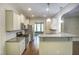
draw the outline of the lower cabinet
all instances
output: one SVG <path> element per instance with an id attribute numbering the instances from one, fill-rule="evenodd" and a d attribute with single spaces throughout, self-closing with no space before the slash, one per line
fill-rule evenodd
<path id="1" fill-rule="evenodd" d="M 25 48 L 25 39 L 23 39 L 19 41 L 7 41 L 6 44 L 6 54 L 9 55 L 21 55 L 23 52 Z M 16 39 L 15 38 L 15 40 L 16 40 Z"/>
<path id="2" fill-rule="evenodd" d="M 21 41 L 20 44 L 20 54 L 22 54 L 25 48 L 25 39 Z"/>
<path id="3" fill-rule="evenodd" d="M 79 41 L 73 41 L 73 55 L 79 55 Z"/>

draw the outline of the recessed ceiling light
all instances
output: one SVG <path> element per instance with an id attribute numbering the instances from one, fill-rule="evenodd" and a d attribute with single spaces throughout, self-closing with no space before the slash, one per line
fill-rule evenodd
<path id="1" fill-rule="evenodd" d="M 28 11 L 31 11 L 33 9 L 29 8 L 28 7 Z"/>
<path id="2" fill-rule="evenodd" d="M 46 11 L 49 11 L 49 8 L 46 8 Z"/>
<path id="3" fill-rule="evenodd" d="M 32 15 L 33 18 L 35 15 Z"/>

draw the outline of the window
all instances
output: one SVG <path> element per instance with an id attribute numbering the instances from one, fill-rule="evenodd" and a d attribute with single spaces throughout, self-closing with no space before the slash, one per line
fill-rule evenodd
<path id="1" fill-rule="evenodd" d="M 34 27 L 34 31 L 37 32 L 43 32 L 43 23 L 35 23 Z"/>

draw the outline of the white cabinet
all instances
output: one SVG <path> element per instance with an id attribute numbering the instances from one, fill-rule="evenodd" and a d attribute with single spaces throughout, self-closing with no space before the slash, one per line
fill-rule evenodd
<path id="1" fill-rule="evenodd" d="M 5 12 L 5 16 L 6 22 L 5 20 L 6 24 L 6 31 L 7 31 L 20 30 L 20 16 L 18 14 L 11 10 L 6 10 Z"/>
<path id="2" fill-rule="evenodd" d="M 16 26 L 19 31 L 21 28 L 21 26 L 20 15 L 17 14 L 17 25 Z"/>
<path id="3" fill-rule="evenodd" d="M 27 27 L 27 26 L 29 23 L 29 19 L 26 19 L 24 15 L 22 14 L 21 13 L 20 18 L 21 24 L 22 22 L 25 26 L 26 29 Z"/>
<path id="4" fill-rule="evenodd" d="M 30 19 L 26 19 L 24 23 L 26 27 L 27 28 L 28 28 L 29 20 Z"/>
<path id="5" fill-rule="evenodd" d="M 20 54 L 22 54 L 25 48 L 25 40 L 22 40 L 20 43 Z"/>
<path id="6" fill-rule="evenodd" d="M 25 18 L 23 14 L 22 15 L 21 13 L 20 18 L 21 23 L 24 23 L 25 22 Z"/>
<path id="7" fill-rule="evenodd" d="M 25 48 L 25 38 L 21 38 L 17 39 L 15 38 L 13 39 L 12 39 L 6 42 L 6 54 L 9 55 L 21 55 L 23 52 Z"/>

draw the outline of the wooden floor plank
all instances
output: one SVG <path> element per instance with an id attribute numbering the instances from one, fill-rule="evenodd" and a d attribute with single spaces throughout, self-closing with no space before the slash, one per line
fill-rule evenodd
<path id="1" fill-rule="evenodd" d="M 35 48 L 34 41 L 30 41 L 28 47 L 27 45 L 27 49 L 25 49 L 24 53 L 21 55 L 39 55 L 39 49 Z"/>

